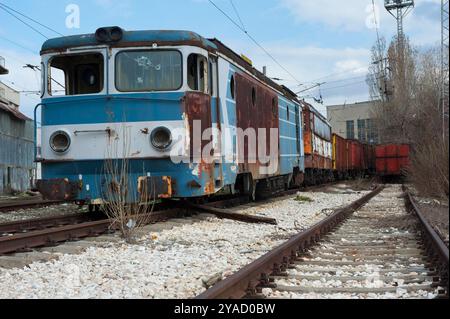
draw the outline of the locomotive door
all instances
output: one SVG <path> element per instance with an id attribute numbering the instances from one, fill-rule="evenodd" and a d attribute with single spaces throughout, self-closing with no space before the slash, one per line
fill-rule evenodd
<path id="1" fill-rule="evenodd" d="M 218 78 L 218 66 L 217 57 L 213 55 L 209 55 L 208 66 L 208 84 L 209 92 L 211 96 L 211 108 L 212 130 L 212 140 L 214 152 L 214 170 L 215 186 L 216 190 L 223 186 L 223 176 L 221 163 L 222 163 L 221 156 L 222 158 L 221 143 L 221 136 L 220 129 L 221 131 L 220 120 L 221 116 L 220 111 L 219 91 Z"/>
<path id="2" fill-rule="evenodd" d="M 301 121 L 300 116 L 299 106 L 296 105 L 295 108 L 295 117 L 296 129 L 297 151 L 296 155 L 297 153 L 300 157 L 301 151 L 301 141 L 302 143 L 301 136 L 301 129 L 300 125 Z"/>

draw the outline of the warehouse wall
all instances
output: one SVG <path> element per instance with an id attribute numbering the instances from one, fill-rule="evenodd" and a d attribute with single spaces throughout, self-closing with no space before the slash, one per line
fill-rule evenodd
<path id="1" fill-rule="evenodd" d="M 34 144 L 33 121 L 28 121 L 20 120 L 16 118 L 10 113 L 0 110 L 0 193 L 7 193 L 11 191 L 25 191 L 30 188 L 30 181 L 33 173 L 34 165 Z"/>
<path id="2" fill-rule="evenodd" d="M 373 102 L 370 101 L 366 102 L 362 102 L 353 104 L 337 105 L 327 106 L 327 118 L 332 127 L 332 132 L 344 138 L 348 138 L 347 121 L 353 122 L 352 123 L 354 139 L 358 139 L 362 142 L 367 142 L 375 144 L 378 143 L 378 131 L 375 125 L 373 112 L 372 110 L 374 106 Z M 365 125 L 361 126 L 360 127 L 360 123 Z"/>

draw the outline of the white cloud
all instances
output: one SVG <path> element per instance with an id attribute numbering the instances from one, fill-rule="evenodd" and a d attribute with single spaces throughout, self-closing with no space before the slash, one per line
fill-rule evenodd
<path id="1" fill-rule="evenodd" d="M 261 70 L 263 66 L 268 66 L 268 76 L 281 78 L 287 81 L 280 82 L 295 91 L 300 91 L 311 86 L 313 82 L 331 82 L 323 85 L 323 96 L 326 104 L 338 101 L 342 102 L 349 101 L 356 102 L 368 99 L 369 88 L 364 83 L 370 59 L 370 50 L 365 48 L 346 48 L 342 49 L 312 46 L 299 47 L 291 43 L 282 42 L 262 44 L 278 61 L 304 85 L 298 87 L 298 83 L 269 57 L 257 47 L 248 45 L 245 41 L 239 42 L 224 38 L 224 43 L 230 47 L 238 53 L 243 53 L 250 58 L 257 69 Z M 315 89 L 301 94 L 301 95 L 319 97 L 319 90 Z M 319 111 L 325 112 L 324 108 L 318 105 Z M 341 85 L 347 85 L 342 88 L 334 88 Z M 353 80 L 339 81 L 348 78 Z M 309 98 L 309 102 L 314 101 Z"/>
<path id="2" fill-rule="evenodd" d="M 373 16 L 373 8 L 371 0 L 347 0 L 343 1 L 329 0 L 280 0 L 282 5 L 292 14 L 299 23 L 306 23 L 326 26 L 332 32 L 336 30 L 351 32 L 374 32 L 369 29 L 367 24 Z M 404 20 L 404 25 L 405 31 L 410 37 L 413 43 L 420 45 L 433 45 L 439 40 L 440 30 L 440 0 L 416 0 L 415 8 L 411 12 Z M 379 12 L 378 23 L 381 33 L 389 37 L 395 34 L 396 30 L 396 20 L 384 9 L 384 0 L 375 0 L 375 4 Z"/>
<path id="3" fill-rule="evenodd" d="M 347 0 L 343 1 L 327 0 L 281 0 L 282 4 L 288 9 L 289 9 L 299 22 L 316 23 L 321 23 L 334 28 L 342 28 L 346 30 L 357 31 L 366 28 L 366 21 L 368 14 L 365 9 L 371 4 L 371 0 Z"/>
<path id="4" fill-rule="evenodd" d="M 368 62 L 364 63 L 360 60 L 351 59 L 347 59 L 345 60 L 337 61 L 335 64 L 335 72 L 338 73 L 348 73 L 354 75 L 359 75 L 366 74 L 367 72 L 367 63 Z"/>

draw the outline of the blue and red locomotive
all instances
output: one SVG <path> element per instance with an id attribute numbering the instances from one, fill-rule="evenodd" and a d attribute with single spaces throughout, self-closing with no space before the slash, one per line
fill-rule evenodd
<path id="1" fill-rule="evenodd" d="M 185 31 L 125 31 L 117 27 L 99 28 L 96 33 L 48 40 L 42 47 L 43 102 L 36 107 L 41 109 L 42 136 L 41 151 L 37 159 L 41 162 L 43 179 L 38 182 L 38 188 L 46 198 L 72 200 L 90 203 L 102 203 L 109 181 L 105 176 L 105 162 L 113 159 L 126 160 L 130 198 L 138 198 L 145 185 L 151 185 L 151 191 L 155 198 L 193 198 L 225 193 L 257 194 L 302 184 L 304 179 L 303 106 L 295 95 L 286 88 L 275 83 L 252 66 L 248 59 L 237 54 L 216 39 L 206 39 L 194 33 Z"/>
<path id="2" fill-rule="evenodd" d="M 372 171 L 374 164 L 373 147 L 354 141 L 348 141 L 332 134 L 330 125 L 314 107 L 301 100 L 289 89 L 276 83 L 254 68 L 250 60 L 237 54 L 216 39 L 207 39 L 189 31 L 125 31 L 118 27 L 99 28 L 95 34 L 64 37 L 49 40 L 42 46 L 42 101 L 35 109 L 41 109 L 41 150 L 36 157 L 41 164 L 43 179 L 37 182 L 39 191 L 48 199 L 72 200 L 93 205 L 105 202 L 106 194 L 120 187 L 126 187 L 128 200 L 133 203 L 141 198 L 169 199 L 174 198 L 199 198 L 222 194 L 242 194 L 254 197 L 305 184 L 315 184 Z M 113 173 L 126 175 L 126 179 L 110 178 Z"/>

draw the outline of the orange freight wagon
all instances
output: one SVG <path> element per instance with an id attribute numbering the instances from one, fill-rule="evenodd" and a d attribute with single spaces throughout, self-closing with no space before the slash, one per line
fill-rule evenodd
<path id="1" fill-rule="evenodd" d="M 410 146 L 405 144 L 397 145 L 399 144 L 391 144 L 387 145 L 378 145 L 376 148 L 376 169 L 377 175 L 384 176 L 399 176 L 403 175 L 408 168 L 409 164 Z"/>
<path id="2" fill-rule="evenodd" d="M 347 140 L 336 134 L 332 134 L 333 150 L 333 168 L 334 174 L 336 179 L 342 179 L 347 177 L 350 168 L 349 157 L 349 144 Z"/>

